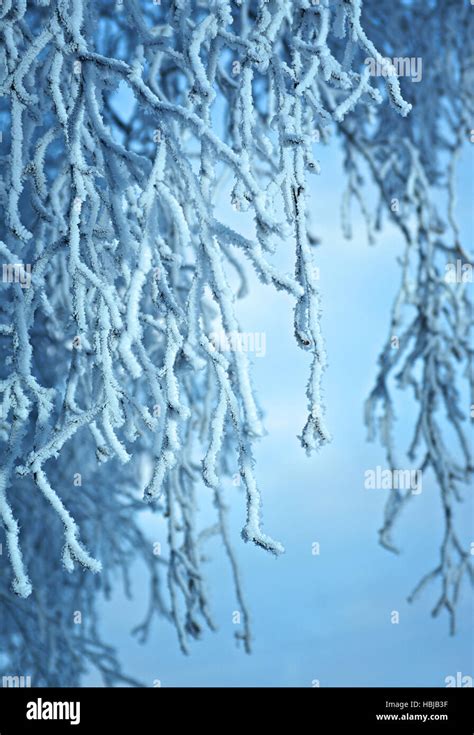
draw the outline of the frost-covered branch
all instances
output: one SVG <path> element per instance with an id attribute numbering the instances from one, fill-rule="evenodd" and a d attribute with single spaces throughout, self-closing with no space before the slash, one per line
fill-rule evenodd
<path id="1" fill-rule="evenodd" d="M 248 504 L 242 537 L 278 555 L 284 548 L 264 530 L 253 446 L 265 431 L 245 351 L 225 351 L 211 339 L 217 332 L 240 333 L 237 302 L 247 289 L 241 255 L 263 283 L 294 298 L 294 331 L 297 344 L 309 353 L 308 416 L 299 440 L 308 454 L 331 440 L 325 417 L 323 380 L 327 362 L 312 240 L 308 233 L 308 177 L 320 171 L 313 150 L 333 126 L 354 138 L 354 124 L 379 115 L 400 129 L 412 107 L 402 96 L 396 72 L 388 65 L 380 85 L 367 73 L 367 59 L 383 65 L 383 42 L 391 24 L 369 24 L 377 5 L 359 0 L 176 1 L 159 4 L 146 0 L 46 0 L 14 3 L 4 0 L 0 8 L 0 93 L 4 135 L 0 199 L 6 215 L 0 227 L 2 260 L 13 277 L 3 284 L 0 323 L 2 424 L 0 510 L 11 566 L 13 589 L 23 598 L 37 592 L 32 570 L 31 520 L 20 510 L 25 496 L 49 518 L 44 527 L 69 572 L 77 564 L 99 573 L 97 585 L 104 585 L 115 568 L 126 573 L 130 535 L 138 539 L 137 498 L 122 507 L 123 494 L 138 492 L 166 522 L 169 610 L 159 602 L 156 566 L 149 567 L 153 597 L 139 633 L 146 635 L 155 612 L 172 618 L 184 651 L 205 625 L 213 627 L 203 569 L 203 544 L 217 529 L 229 559 L 244 623 L 238 635 L 250 647 L 248 615 L 226 521 L 223 482 L 236 471 Z M 422 306 L 429 315 L 437 311 L 442 292 L 432 285 L 431 254 L 437 240 L 425 235 L 418 256 L 428 297 Z M 279 272 L 272 257 L 279 249 L 293 250 L 294 273 Z M 215 525 L 200 524 L 197 494 L 215 504 Z M 423 163 L 415 157 L 421 145 L 403 148 L 417 181 L 423 182 Z M 96 543 L 91 521 L 93 506 L 104 521 L 103 543 Z M 440 328 L 423 336 L 432 352 L 444 334 Z M 229 227 L 225 207 L 234 206 L 240 226 Z M 147 563 L 146 543 L 140 535 L 136 555 Z M 430 362 L 429 373 L 438 390 L 444 382 Z M 117 542 L 112 520 L 129 529 Z M 88 491 L 85 511 L 82 485 L 71 486 L 77 474 Z M 107 493 L 117 505 L 107 519 Z M 420 183 L 420 206 L 425 206 L 427 187 Z M 435 429 L 428 427 L 426 435 L 433 443 Z M 453 309 L 458 326 L 465 317 Z"/>
<path id="2" fill-rule="evenodd" d="M 416 413 L 412 436 L 407 447 L 408 458 L 424 473 L 432 471 L 439 490 L 444 527 L 439 564 L 422 578 L 409 599 L 413 600 L 430 581 L 440 580 L 440 595 L 432 614 L 436 616 L 443 608 L 449 613 L 451 632 L 455 631 L 455 612 L 463 579 L 474 581 L 474 567 L 468 542 L 460 536 L 457 520 L 457 506 L 462 500 L 462 487 L 471 484 L 474 467 L 470 429 L 474 390 L 472 332 L 472 255 L 462 241 L 456 218 L 455 171 L 461 149 L 469 142 L 474 99 L 472 92 L 473 59 L 464 54 L 473 30 L 472 8 L 465 4 L 435 2 L 429 7 L 417 2 L 395 17 L 388 33 L 378 25 L 390 10 L 390 3 L 380 3 L 367 14 L 367 25 L 382 48 L 388 48 L 399 38 L 398 53 L 409 60 L 415 50 L 418 64 L 423 63 L 422 78 L 415 83 L 405 80 L 414 108 L 403 127 L 381 108 L 377 126 L 363 109 L 340 127 L 344 140 L 349 181 L 344 211 L 347 223 L 347 208 L 354 194 L 360 203 L 371 241 L 386 217 L 399 229 L 406 246 L 401 262 L 402 278 L 392 311 L 389 334 L 380 358 L 377 379 L 366 405 L 366 421 L 371 439 L 378 435 L 385 448 L 390 470 L 403 466 L 397 451 L 396 426 L 397 397 L 394 389 L 411 392 Z M 385 547 L 397 552 L 392 536 L 398 516 L 414 494 L 395 488 L 388 497 L 380 540 Z M 367 172 L 380 200 L 374 209 L 364 198 L 363 193 Z"/>

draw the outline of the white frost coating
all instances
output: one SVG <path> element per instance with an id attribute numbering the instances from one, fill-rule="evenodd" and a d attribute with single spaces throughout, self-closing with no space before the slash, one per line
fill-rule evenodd
<path id="1" fill-rule="evenodd" d="M 79 532 L 77 525 L 65 507 L 57 494 L 51 487 L 48 482 L 45 474 L 41 468 L 39 462 L 35 462 L 32 468 L 33 475 L 38 488 L 49 502 L 60 518 L 64 526 L 65 546 L 63 559 L 65 567 L 70 571 L 74 568 L 74 559 L 94 573 L 100 572 L 102 567 L 100 562 L 90 556 L 80 543 L 77 537 Z"/>
<path id="2" fill-rule="evenodd" d="M 31 583 L 24 565 L 20 544 L 19 533 L 19 526 L 13 515 L 11 507 L 8 503 L 6 496 L 6 489 L 8 478 L 8 468 L 4 467 L 0 472 L 0 517 L 5 530 L 8 552 L 13 574 L 13 590 L 20 596 L 24 598 L 28 597 L 32 591 Z"/>
<path id="3" fill-rule="evenodd" d="M 96 10 L 90 0 L 54 0 L 42 3 L 34 33 L 26 33 L 26 3 L 2 3 L 7 74 L 1 85 L 11 98 L 9 168 L 5 184 L 6 228 L 2 253 L 12 265 L 31 257 L 33 276 L 29 289 L 10 283 L 12 297 L 0 330 L 10 358 L 2 386 L 8 461 L 1 487 L 0 510 L 6 530 L 15 586 L 22 595 L 30 589 L 23 565 L 14 502 L 33 480 L 65 527 L 64 562 L 69 569 L 74 559 L 97 571 L 98 564 L 79 542 L 79 527 L 53 488 L 65 455 L 76 456 L 85 440 L 94 448 L 90 456 L 113 473 L 130 473 L 138 484 L 137 464 L 144 455 L 152 460 L 143 495 L 166 513 L 170 554 L 167 562 L 171 612 L 184 650 L 188 636 L 199 637 L 199 617 L 209 620 L 202 572 L 196 494 L 200 478 L 213 490 L 220 532 L 229 554 L 222 489 L 224 477 L 237 473 L 245 488 L 247 508 L 243 537 L 277 554 L 284 548 L 262 530 L 261 500 L 253 465 L 253 443 L 264 434 L 262 414 L 253 388 L 248 354 L 238 349 L 222 355 L 208 341 L 214 329 L 240 333 L 237 302 L 247 289 L 245 262 L 265 284 L 288 293 L 295 307 L 294 328 L 297 344 L 308 353 L 307 418 L 299 440 L 308 454 L 331 440 L 324 409 L 323 382 L 327 361 L 312 237 L 308 233 L 308 176 L 320 172 L 314 145 L 328 137 L 331 124 L 344 134 L 346 125 L 382 101 L 377 83 L 369 79 L 364 57 L 383 58 L 361 25 L 361 1 L 273 0 L 249 11 L 249 3 L 178 1 L 166 7 L 127 0 L 113 12 L 127 23 L 118 60 L 115 34 L 109 38 L 105 22 L 96 33 Z M 392 74 L 384 80 L 391 102 L 403 117 L 411 108 L 401 97 L 399 82 Z M 294 273 L 282 273 L 272 259 L 278 249 L 293 252 Z M 113 96 L 119 84 L 128 89 L 131 115 L 116 110 Z M 51 350 L 51 374 L 44 369 L 44 339 Z M 237 210 L 232 225 L 222 221 L 229 203 Z M 250 235 L 243 236 L 240 213 L 247 212 Z M 230 181 L 232 202 L 220 203 Z M 95 476 L 91 463 L 83 472 Z M 13 425 L 19 439 L 11 441 Z"/>

